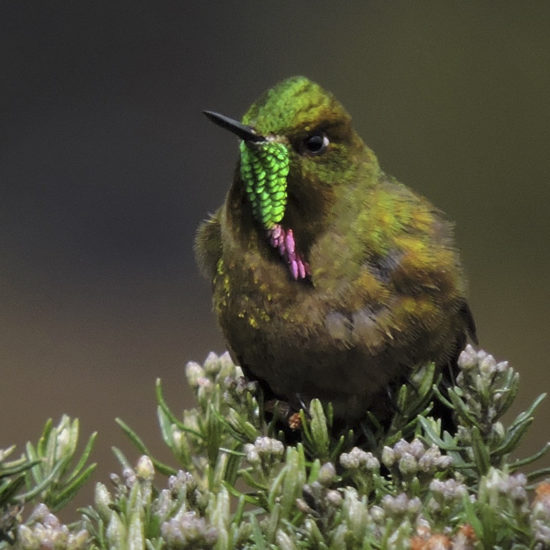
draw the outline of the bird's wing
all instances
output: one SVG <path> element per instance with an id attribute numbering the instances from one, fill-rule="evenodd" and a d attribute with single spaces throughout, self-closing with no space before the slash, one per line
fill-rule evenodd
<path id="1" fill-rule="evenodd" d="M 199 227 L 196 234 L 194 246 L 196 261 L 202 274 L 211 281 L 215 273 L 216 267 L 222 253 L 222 245 L 220 224 L 219 219 L 220 211 L 218 211 L 202 222 Z"/>

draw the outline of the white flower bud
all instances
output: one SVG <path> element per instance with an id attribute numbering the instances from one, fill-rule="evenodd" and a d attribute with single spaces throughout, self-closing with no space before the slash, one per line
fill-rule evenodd
<path id="1" fill-rule="evenodd" d="M 136 474 L 139 479 L 146 481 L 150 481 L 154 478 L 155 472 L 154 466 L 152 461 L 148 455 L 142 455 L 139 459 L 136 468 Z"/>
<path id="2" fill-rule="evenodd" d="M 412 454 L 405 452 L 399 460 L 398 465 L 399 471 L 404 475 L 414 475 L 418 470 L 418 462 Z"/>
<path id="3" fill-rule="evenodd" d="M 482 374 L 487 377 L 493 375 L 496 370 L 496 361 L 492 355 L 488 355 L 479 363 L 479 369 Z"/>
<path id="4" fill-rule="evenodd" d="M 326 462 L 328 463 L 323 464 L 320 469 L 318 479 L 321 484 L 325 486 L 329 486 L 333 482 L 336 475 L 336 470 L 334 466 L 331 462 Z"/>
<path id="5" fill-rule="evenodd" d="M 393 449 L 387 446 L 384 446 L 381 457 L 382 462 L 386 467 L 390 468 L 395 462 L 396 458 L 395 453 Z"/>
<path id="6" fill-rule="evenodd" d="M 380 524 L 384 522 L 385 520 L 385 513 L 383 508 L 379 506 L 375 505 L 370 508 L 369 512 L 372 519 L 375 523 L 379 523 Z"/>
<path id="7" fill-rule="evenodd" d="M 111 506 L 113 503 L 112 497 L 109 491 L 106 486 L 102 483 L 98 482 L 95 487 L 94 502 L 96 508 L 102 519 L 107 524 L 112 512 Z"/>
<path id="8" fill-rule="evenodd" d="M 424 444 L 420 440 L 415 438 L 410 444 L 409 447 L 408 452 L 413 455 L 416 459 L 418 459 L 424 454 L 425 448 Z"/>
<path id="9" fill-rule="evenodd" d="M 64 427 L 57 435 L 56 442 L 55 455 L 55 459 L 58 460 L 62 459 L 65 454 L 66 454 L 70 447 L 70 431 L 68 427 Z"/>
<path id="10" fill-rule="evenodd" d="M 343 498 L 340 492 L 336 490 L 329 490 L 326 495 L 326 499 L 329 504 L 334 507 L 338 507 L 341 505 Z"/>
<path id="11" fill-rule="evenodd" d="M 210 352 L 204 362 L 204 369 L 206 373 L 210 375 L 214 375 L 218 373 L 220 369 L 220 361 L 218 356 L 214 352 Z"/>
<path id="12" fill-rule="evenodd" d="M 69 535 L 69 538 L 67 546 L 67 550 L 83 550 L 89 547 L 88 545 L 89 535 L 87 531 L 83 529 L 74 534 Z"/>
<path id="13" fill-rule="evenodd" d="M 460 368 L 464 370 L 469 370 L 477 366 L 478 357 L 476 352 L 472 346 L 469 343 L 464 350 L 460 354 L 457 363 Z"/>
<path id="14" fill-rule="evenodd" d="M 206 375 L 205 374 L 204 369 L 197 363 L 192 361 L 188 362 L 185 368 L 185 374 L 187 378 L 189 385 L 194 388 L 198 386 L 198 380 Z"/>

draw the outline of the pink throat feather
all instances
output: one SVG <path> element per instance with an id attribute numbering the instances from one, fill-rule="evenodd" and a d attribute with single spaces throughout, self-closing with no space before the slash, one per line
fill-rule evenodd
<path id="1" fill-rule="evenodd" d="M 311 274 L 309 264 L 301 257 L 300 253 L 296 251 L 296 245 L 292 229 L 285 230 L 280 224 L 275 224 L 272 228 L 267 231 L 270 245 L 277 249 L 281 257 L 288 265 L 291 275 L 294 280 L 304 279 Z"/>

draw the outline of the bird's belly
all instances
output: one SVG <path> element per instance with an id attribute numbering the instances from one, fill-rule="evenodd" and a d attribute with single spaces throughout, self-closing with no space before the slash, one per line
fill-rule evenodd
<path id="1" fill-rule="evenodd" d="M 322 291 L 322 285 L 312 286 L 303 282 L 291 281 L 281 265 L 281 271 L 274 274 L 266 269 L 261 277 L 233 263 L 230 277 L 225 273 L 217 278 L 214 285 L 214 304 L 222 330 L 235 357 L 252 376 L 265 382 L 277 396 L 292 400 L 297 394 L 305 400 L 315 397 L 334 402 L 337 416 L 353 416 L 368 408 L 379 407 L 378 400 L 387 401 L 386 390 L 389 382 L 396 382 L 412 368 L 427 361 L 443 364 L 456 350 L 457 335 L 465 333 L 459 315 L 459 300 L 444 301 L 440 296 L 419 293 L 416 297 L 395 292 L 381 300 L 372 299 L 352 300 L 349 293 L 344 298 L 341 292 Z"/>
<path id="2" fill-rule="evenodd" d="M 264 381 L 277 396 L 291 400 L 297 395 L 306 400 L 315 397 L 334 402 L 336 408 L 346 408 L 340 416 L 348 416 L 355 400 L 364 409 L 386 386 L 390 380 L 395 378 L 403 367 L 383 344 L 374 350 L 365 345 L 352 344 L 340 338 L 331 325 L 331 313 L 337 305 L 326 298 L 322 299 L 306 289 L 289 297 L 275 296 L 250 290 L 250 292 L 241 292 L 230 297 L 226 295 L 217 303 L 219 320 L 230 347 L 241 365 L 254 377 Z"/>

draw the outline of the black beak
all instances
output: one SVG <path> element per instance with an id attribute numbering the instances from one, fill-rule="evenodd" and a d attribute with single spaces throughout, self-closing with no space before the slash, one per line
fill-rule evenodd
<path id="1" fill-rule="evenodd" d="M 211 111 L 206 110 L 202 112 L 213 122 L 219 126 L 228 130 L 233 133 L 244 141 L 254 142 L 265 141 L 264 137 L 257 134 L 253 127 L 244 125 L 239 122 L 224 115 Z"/>

